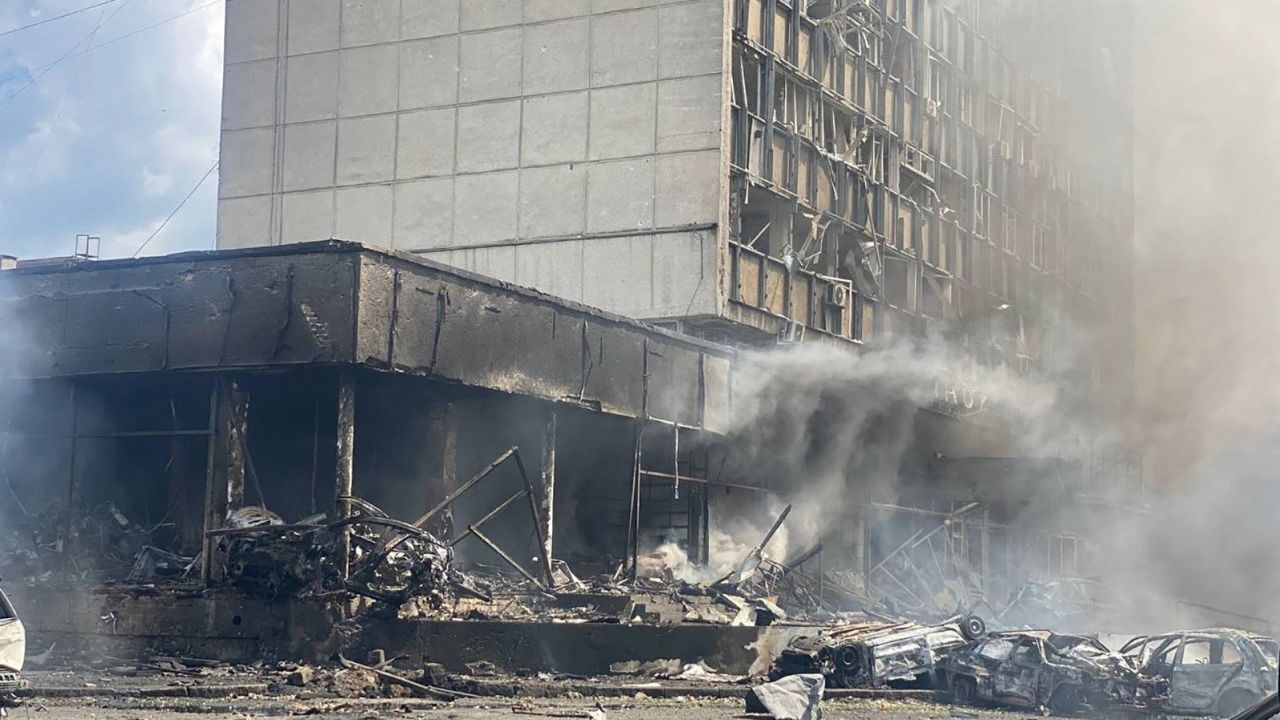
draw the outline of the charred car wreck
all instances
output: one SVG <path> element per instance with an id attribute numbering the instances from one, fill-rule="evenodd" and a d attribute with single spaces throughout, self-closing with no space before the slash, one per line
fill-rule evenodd
<path id="1" fill-rule="evenodd" d="M 995 632 L 979 643 L 949 656 L 944 673 L 953 698 L 968 703 L 983 701 L 1025 707 L 1047 707 L 1059 712 L 1072 713 L 1087 708 L 1095 710 L 1134 703 L 1139 683 L 1138 673 L 1127 658 L 1108 649 L 1097 640 L 1088 636 L 1059 634 L 1047 631 Z"/>
<path id="2" fill-rule="evenodd" d="M 20 675 L 24 664 L 26 640 L 24 627 L 7 597 L 0 590 L 0 708 L 16 705 L 16 692 L 22 683 Z"/>
<path id="3" fill-rule="evenodd" d="M 939 625 L 865 623 L 835 627 L 814 635 L 803 635 L 796 638 L 782 651 L 774 664 L 771 675 L 775 678 L 796 674 L 821 673 L 829 686 L 839 688 L 934 685 L 937 681 L 936 671 L 951 653 L 968 645 L 983 635 L 986 625 L 977 616 L 957 617 Z"/>
<path id="4" fill-rule="evenodd" d="M 1278 660 L 1268 650 L 1275 647 L 1275 639 L 1231 629 L 1208 629 L 1134 638 L 1120 650 L 1141 672 L 1145 680 L 1144 705 L 1175 713 L 1212 714 L 1223 717 L 1233 715 L 1251 706 L 1277 690 Z"/>

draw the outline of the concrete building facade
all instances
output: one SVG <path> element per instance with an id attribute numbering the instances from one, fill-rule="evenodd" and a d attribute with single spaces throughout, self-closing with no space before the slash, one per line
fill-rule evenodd
<path id="1" fill-rule="evenodd" d="M 228 9 L 218 247 L 223 249 L 338 237 L 405 250 L 578 301 L 641 318 L 715 314 L 718 228 L 723 226 L 727 164 L 723 83 L 727 36 L 721 0 L 527 0 L 230 0 Z"/>
<path id="2" fill-rule="evenodd" d="M 978 0 L 229 0 L 218 247 L 268 245 L 333 237 L 389 246 L 629 316 L 671 323 L 686 332 L 726 341 L 823 340 L 855 345 L 892 334 L 943 333 L 980 365 L 1011 367 L 1023 373 L 1069 373 L 1104 398 L 1129 398 L 1132 360 L 1132 191 L 1127 77 L 1130 12 L 1125 3 Z"/>

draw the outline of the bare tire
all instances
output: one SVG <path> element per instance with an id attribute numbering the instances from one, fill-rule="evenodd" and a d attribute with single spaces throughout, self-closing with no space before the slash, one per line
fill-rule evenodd
<path id="1" fill-rule="evenodd" d="M 987 630 L 985 622 L 982 618 L 976 615 L 971 615 L 962 619 L 960 623 L 960 629 L 963 636 L 970 641 L 975 641 L 985 637 Z"/>

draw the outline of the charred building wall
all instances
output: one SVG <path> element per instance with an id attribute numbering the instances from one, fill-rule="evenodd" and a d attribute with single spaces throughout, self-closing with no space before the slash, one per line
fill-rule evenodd
<path id="1" fill-rule="evenodd" d="M 706 447 L 729 419 L 732 351 L 413 259 L 334 242 L 270 250 L 194 254 L 139 261 L 53 264 L 6 271 L 0 278 L 0 319 L 23 331 L 5 356 L 0 436 L 3 532 L 6 577 L 50 583 L 142 582 L 193 575 L 214 583 L 225 570 L 220 531 L 237 510 L 264 507 L 288 525 L 345 517 L 357 498 L 384 509 L 394 521 L 413 522 L 477 476 L 483 480 L 429 525 L 445 539 L 462 536 L 515 491 L 529 494 L 485 526 L 485 542 L 458 543 L 460 560 L 502 567 L 503 551 L 526 565 L 559 537 L 562 551 L 549 551 L 590 572 L 609 572 L 634 553 L 638 534 L 665 533 L 704 557 L 709 498 Z M 638 514 L 632 514 L 636 486 L 643 497 Z M 541 559 L 528 568 L 542 577 Z"/>

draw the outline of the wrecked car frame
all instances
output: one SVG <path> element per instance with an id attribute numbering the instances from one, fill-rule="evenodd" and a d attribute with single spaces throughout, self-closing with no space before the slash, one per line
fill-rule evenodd
<path id="1" fill-rule="evenodd" d="M 775 661 L 771 674 L 775 678 L 796 674 L 822 673 L 827 679 L 827 684 L 837 688 L 872 687 L 891 685 L 936 684 L 935 672 L 953 650 L 969 644 L 985 634 L 985 623 L 976 616 L 954 618 L 936 625 L 922 625 L 910 622 L 896 624 L 866 623 L 834 627 L 815 635 L 803 635 L 794 639 Z"/>
<path id="2" fill-rule="evenodd" d="M 1263 647 L 1270 648 L 1274 640 L 1226 627 L 1137 637 L 1125 644 L 1120 650 L 1135 663 L 1147 681 L 1146 705 L 1173 712 L 1230 716 L 1253 705 L 1267 695 L 1277 690 L 1277 664 Z"/>
<path id="3" fill-rule="evenodd" d="M 1123 656 L 1110 650 L 1093 637 L 1061 634 L 1041 630 L 995 632 L 974 646 L 951 654 L 945 669 L 946 681 L 955 700 L 968 703 L 991 702 L 1022 707 L 1048 707 L 1060 712 L 1076 712 L 1086 707 L 1096 710 L 1106 707 L 1132 704 L 1136 698 L 1139 681 L 1135 667 Z"/>
<path id="4" fill-rule="evenodd" d="M 22 684 L 21 673 L 24 664 L 26 641 L 25 630 L 12 605 L 1 589 L 0 592 L 0 708 L 16 705 L 16 692 Z"/>

